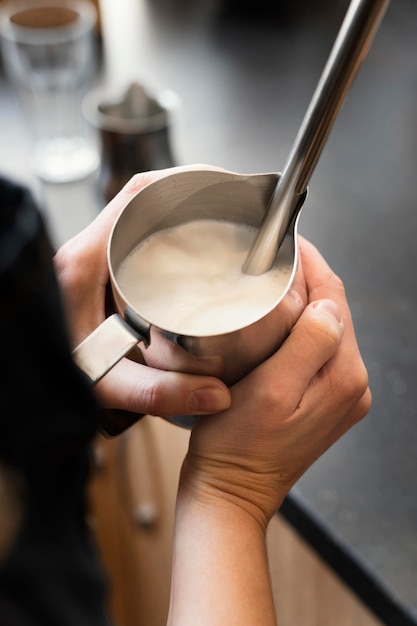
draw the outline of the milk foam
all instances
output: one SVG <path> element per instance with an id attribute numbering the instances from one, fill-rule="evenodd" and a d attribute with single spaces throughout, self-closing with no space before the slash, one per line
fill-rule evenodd
<path id="1" fill-rule="evenodd" d="M 281 293 L 286 289 L 292 269 L 290 265 L 275 264 L 270 271 L 258 276 L 244 274 L 241 269 L 257 232 L 255 227 L 231 222 L 203 219 L 182 224 L 153 234 L 142 242 L 126 257 L 117 270 L 116 279 L 129 304 L 146 320 L 166 330 L 184 335 L 205 336 L 225 333 L 249 325 L 270 311 L 274 306 Z"/>

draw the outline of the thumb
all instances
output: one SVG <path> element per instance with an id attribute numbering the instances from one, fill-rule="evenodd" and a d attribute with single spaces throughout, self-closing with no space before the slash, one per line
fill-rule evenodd
<path id="1" fill-rule="evenodd" d="M 310 380 L 317 372 L 335 353 L 341 341 L 343 333 L 343 326 L 340 309 L 334 300 L 323 299 L 312 302 L 308 305 L 293 328 L 288 339 L 284 345 L 284 349 L 294 356 L 298 353 L 303 356 L 303 367 L 301 371 L 305 371 L 305 378 Z"/>

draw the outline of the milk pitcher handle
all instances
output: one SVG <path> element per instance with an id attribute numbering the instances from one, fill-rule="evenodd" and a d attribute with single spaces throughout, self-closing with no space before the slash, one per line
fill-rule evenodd
<path id="1" fill-rule="evenodd" d="M 144 324 L 140 329 L 135 319 L 133 323 L 126 308 L 125 317 L 129 320 L 122 319 L 117 313 L 113 314 L 103 322 L 73 350 L 73 357 L 77 365 L 85 374 L 93 385 L 97 382 L 123 357 L 140 341 L 149 342 L 150 329 Z"/>
<path id="2" fill-rule="evenodd" d="M 73 350 L 72 354 L 76 364 L 84 373 L 92 386 L 96 383 L 133 348 L 140 342 L 150 345 L 150 327 L 141 320 L 127 307 L 124 312 L 124 319 L 116 313 L 111 315 L 103 322 Z M 112 437 L 118 435 L 145 415 L 119 409 L 102 409 L 100 427 L 103 434 Z"/>

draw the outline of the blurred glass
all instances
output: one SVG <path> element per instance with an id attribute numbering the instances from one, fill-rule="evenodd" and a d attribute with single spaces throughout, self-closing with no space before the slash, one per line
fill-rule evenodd
<path id="1" fill-rule="evenodd" d="M 94 77 L 96 66 L 96 32 L 97 12 L 93 3 L 88 0 L 12 0 L 0 6 L 0 39 L 5 71 L 11 82 L 15 85 L 33 143 L 33 165 L 35 173 L 42 179 L 49 182 L 68 182 L 84 178 L 96 170 L 100 161 L 96 138 L 84 120 L 81 110 L 81 102 Z"/>

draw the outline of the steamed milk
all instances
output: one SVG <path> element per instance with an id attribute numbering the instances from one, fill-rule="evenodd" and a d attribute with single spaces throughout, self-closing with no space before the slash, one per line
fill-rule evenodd
<path id="1" fill-rule="evenodd" d="M 197 220 L 157 232 L 143 241 L 127 256 L 118 269 L 116 279 L 128 302 L 143 318 L 157 326 L 175 333 L 198 336 L 221 334 L 250 324 L 272 310 L 280 293 L 286 288 L 292 269 L 291 265 L 276 265 L 268 272 L 258 276 L 245 275 L 241 269 L 256 234 L 256 229 L 247 225 L 215 220 Z"/>

